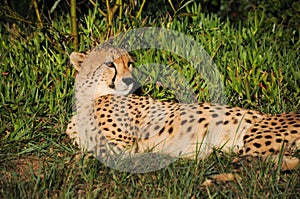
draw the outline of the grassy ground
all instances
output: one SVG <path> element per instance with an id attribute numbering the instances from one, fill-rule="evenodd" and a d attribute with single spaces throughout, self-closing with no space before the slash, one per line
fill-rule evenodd
<path id="1" fill-rule="evenodd" d="M 1 45 L 0 50 L 0 123 L 0 198 L 168 198 L 295 198 L 300 197 L 300 169 L 286 173 L 281 173 L 270 164 L 257 161 L 247 164 L 241 175 L 241 180 L 207 188 L 201 188 L 200 184 L 208 177 L 214 174 L 231 171 L 233 167 L 230 163 L 234 155 L 221 153 L 217 151 L 208 158 L 199 162 L 182 160 L 177 161 L 167 167 L 155 172 L 140 174 L 123 173 L 106 167 L 93 158 L 78 156 L 78 149 L 71 144 L 64 132 L 72 113 L 72 103 L 74 72 L 68 61 L 68 56 L 71 51 L 70 39 L 66 36 L 70 33 L 68 15 L 53 22 L 50 28 L 42 31 L 35 28 L 0 24 Z M 191 18 L 184 17 L 166 21 L 162 19 L 149 19 L 144 25 L 168 28 L 179 31 L 191 37 L 202 45 L 210 55 L 221 73 L 221 78 L 225 86 L 227 104 L 245 107 L 271 113 L 300 110 L 299 30 L 292 30 L 287 35 L 285 26 L 277 23 L 265 24 L 266 18 L 252 14 L 246 23 L 234 27 L 228 22 L 222 22 L 215 16 L 199 14 Z M 188 79 L 199 101 L 206 101 L 210 99 L 206 85 L 199 74 L 195 74 L 187 62 L 181 58 L 165 51 L 146 50 L 134 52 L 138 65 L 144 62 L 151 63 L 164 63 L 181 72 Z M 96 41 L 104 39 L 105 25 L 100 17 L 91 14 L 82 19 L 79 25 L 81 42 L 80 51 L 87 51 Z M 144 92 L 158 98 L 170 100 L 174 97 L 173 93 L 154 85 L 144 86 Z M 159 74 L 154 72 L 152 78 L 157 78 Z M 46 37 L 51 37 L 51 43 Z"/>

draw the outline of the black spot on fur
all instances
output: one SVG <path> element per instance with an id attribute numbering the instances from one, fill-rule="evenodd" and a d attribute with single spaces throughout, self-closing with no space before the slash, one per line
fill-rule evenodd
<path id="1" fill-rule="evenodd" d="M 252 144 L 257 148 L 260 148 L 261 146 L 261 144 L 257 143 Z"/>
<path id="2" fill-rule="evenodd" d="M 249 135 L 245 135 L 243 138 L 243 140 L 245 140 L 249 138 L 250 136 Z"/>
<path id="3" fill-rule="evenodd" d="M 213 119 L 214 118 L 218 117 L 218 114 L 214 113 L 215 114 L 212 114 Z"/>
<path id="4" fill-rule="evenodd" d="M 251 121 L 252 120 L 246 119 L 246 123 L 252 124 L 251 123 L 253 122 Z"/>
<path id="5" fill-rule="evenodd" d="M 199 120 L 198 118 L 198 123 L 200 123 L 206 120 L 204 119 L 206 118 L 200 118 Z"/>
<path id="6" fill-rule="evenodd" d="M 192 119 L 188 122 L 191 123 L 192 123 L 196 120 L 194 119 Z"/>
<path id="7" fill-rule="evenodd" d="M 276 126 L 278 124 L 276 122 L 272 122 L 271 124 L 272 126 Z"/>
<path id="8" fill-rule="evenodd" d="M 187 120 L 183 120 L 182 122 L 181 120 L 181 125 L 185 125 L 183 124 L 187 123 Z"/>
<path id="9" fill-rule="evenodd" d="M 150 133 L 148 131 L 145 135 L 144 139 L 147 139 L 145 140 L 149 139 Z"/>
<path id="10" fill-rule="evenodd" d="M 267 146 L 271 145 L 271 141 L 266 141 L 265 144 L 265 146 Z"/>
<path id="11" fill-rule="evenodd" d="M 223 121 L 217 121 L 216 124 L 217 126 L 223 123 Z"/>
<path id="12" fill-rule="evenodd" d="M 253 133 L 257 132 L 259 130 L 256 128 L 252 128 L 251 131 Z"/>
<path id="13" fill-rule="evenodd" d="M 276 140 L 277 143 L 281 143 L 282 141 L 282 139 L 278 138 Z"/>
<path id="14" fill-rule="evenodd" d="M 164 126 L 159 132 L 159 136 L 160 135 L 164 132 L 165 128 Z"/>
<path id="15" fill-rule="evenodd" d="M 271 149 L 270 147 L 269 152 L 274 153 L 275 151 L 272 147 Z"/>
<path id="16" fill-rule="evenodd" d="M 250 151 L 251 150 L 248 146 L 245 151 L 246 153 Z"/>

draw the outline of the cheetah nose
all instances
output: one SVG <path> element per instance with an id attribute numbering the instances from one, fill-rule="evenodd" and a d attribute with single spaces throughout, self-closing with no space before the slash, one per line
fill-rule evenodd
<path id="1" fill-rule="evenodd" d="M 124 78 L 122 81 L 128 86 L 135 83 L 135 80 L 132 78 Z"/>

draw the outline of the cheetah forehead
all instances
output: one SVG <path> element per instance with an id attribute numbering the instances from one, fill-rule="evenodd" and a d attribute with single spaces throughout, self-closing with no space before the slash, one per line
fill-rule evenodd
<path id="1" fill-rule="evenodd" d="M 108 62 L 113 62 L 119 65 L 123 66 L 127 66 L 128 61 L 129 62 L 133 62 L 133 60 L 127 51 L 124 49 L 112 46 L 104 46 L 100 47 L 97 47 L 86 53 L 87 54 L 73 52 L 70 56 L 70 62 L 74 65 L 75 69 L 81 73 L 86 73 L 94 71 L 99 69 L 104 64 Z"/>
<path id="2" fill-rule="evenodd" d="M 108 62 L 114 62 L 117 60 L 123 60 L 129 62 L 127 61 L 132 61 L 132 59 L 128 52 L 124 49 L 112 46 L 104 46 L 100 47 L 97 47 L 95 48 L 89 53 L 90 61 L 96 60 L 99 63 L 101 60 L 103 63 Z"/>

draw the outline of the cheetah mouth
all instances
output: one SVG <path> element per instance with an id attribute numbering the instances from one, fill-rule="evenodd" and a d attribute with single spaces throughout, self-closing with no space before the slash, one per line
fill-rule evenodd
<path id="1" fill-rule="evenodd" d="M 132 83 L 128 85 L 127 89 L 129 92 L 133 92 L 135 89 L 135 83 Z"/>
<path id="2" fill-rule="evenodd" d="M 142 85 L 138 82 L 136 81 L 134 82 L 129 85 L 128 84 L 129 93 L 136 94 L 141 94 L 142 92 Z"/>
<path id="3" fill-rule="evenodd" d="M 125 87 L 127 88 L 121 89 L 115 89 L 116 94 L 126 95 L 131 93 L 135 90 L 134 87 L 135 89 L 135 84 L 133 83 L 130 84 Z"/>

